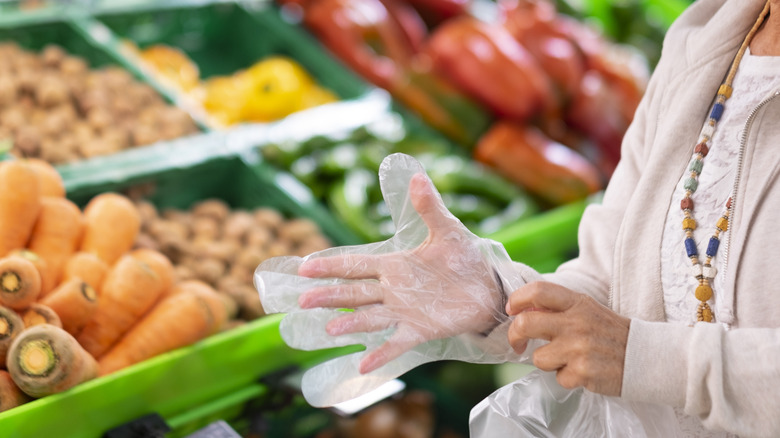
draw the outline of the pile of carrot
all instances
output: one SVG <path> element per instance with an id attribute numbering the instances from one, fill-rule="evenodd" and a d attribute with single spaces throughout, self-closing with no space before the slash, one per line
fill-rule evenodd
<path id="1" fill-rule="evenodd" d="M 39 159 L 0 161 L 0 243 L 0 413 L 32 399 L 64 391 L 86 381 L 121 369 L 154 356 L 188 345 L 224 329 L 237 312 L 237 303 L 201 281 L 177 281 L 173 264 L 159 251 L 135 247 L 141 227 L 141 215 L 133 202 L 118 193 L 105 193 L 94 197 L 82 210 L 65 197 L 64 183 L 55 168 Z"/>

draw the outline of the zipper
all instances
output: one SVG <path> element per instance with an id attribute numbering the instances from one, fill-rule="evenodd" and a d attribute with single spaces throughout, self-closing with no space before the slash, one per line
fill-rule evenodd
<path id="1" fill-rule="evenodd" d="M 752 125 L 759 110 L 780 95 L 780 91 L 776 91 L 773 95 L 765 99 L 754 108 L 749 115 L 746 121 L 740 137 L 740 146 L 738 154 L 737 169 L 731 196 L 732 201 L 729 210 L 729 222 L 732 222 L 734 218 L 734 209 L 737 202 L 737 191 L 741 180 L 744 158 L 748 133 Z M 723 268 L 722 277 L 726 278 L 729 256 L 729 249 L 732 238 L 733 227 L 729 226 L 727 233 L 727 238 L 723 250 Z"/>

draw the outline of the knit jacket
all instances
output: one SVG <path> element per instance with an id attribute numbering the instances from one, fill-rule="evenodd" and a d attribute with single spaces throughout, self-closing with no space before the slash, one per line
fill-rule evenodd
<path id="1" fill-rule="evenodd" d="M 622 398 L 683 407 L 686 414 L 699 416 L 706 428 L 724 430 L 744 436 L 780 436 L 780 262 L 780 209 L 780 89 L 754 110 L 744 127 L 745 152 L 730 225 L 729 248 L 720 248 L 719 257 L 728 252 L 724 273 L 726 290 L 719 291 L 719 301 L 727 307 L 720 322 L 730 323 L 730 329 L 721 324 L 699 323 L 692 327 L 665 322 L 661 276 L 662 238 L 668 208 L 681 208 L 672 193 L 686 169 L 719 87 L 739 47 L 763 7 L 765 0 L 700 0 L 691 5 L 670 28 L 665 39 L 661 57 L 633 121 L 623 141 L 621 161 L 613 175 L 601 203 L 586 208 L 579 229 L 579 257 L 564 264 L 546 279 L 591 296 L 631 319 L 621 393 Z M 733 90 L 740 94 L 751 90 Z"/>

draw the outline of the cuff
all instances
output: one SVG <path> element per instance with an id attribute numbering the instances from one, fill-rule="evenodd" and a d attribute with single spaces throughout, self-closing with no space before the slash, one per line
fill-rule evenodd
<path id="1" fill-rule="evenodd" d="M 621 398 L 629 400 L 669 405 L 683 408 L 685 401 L 687 378 L 687 356 L 692 335 L 692 328 L 683 325 L 663 322 L 649 322 L 632 318 L 629 333 L 624 364 Z"/>

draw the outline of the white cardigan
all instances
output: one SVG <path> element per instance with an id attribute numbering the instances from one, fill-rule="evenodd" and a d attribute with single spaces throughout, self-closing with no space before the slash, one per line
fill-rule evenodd
<path id="1" fill-rule="evenodd" d="M 661 58 L 623 143 L 622 158 L 608 186 L 602 203 L 586 208 L 579 230 L 580 255 L 545 278 L 593 297 L 619 313 L 632 318 L 625 361 L 622 398 L 683 407 L 686 414 L 700 416 L 705 427 L 725 430 L 745 436 L 780 436 L 780 259 L 780 206 L 780 93 L 769 96 L 746 125 L 747 147 L 731 225 L 737 231 L 731 236 L 723 299 L 732 312 L 727 316 L 734 327 L 728 331 L 720 324 L 699 323 L 695 327 L 666 323 L 660 274 L 662 234 L 666 217 L 675 187 L 689 160 L 714 96 L 741 42 L 762 9 L 765 0 L 698 0 L 668 30 Z"/>

